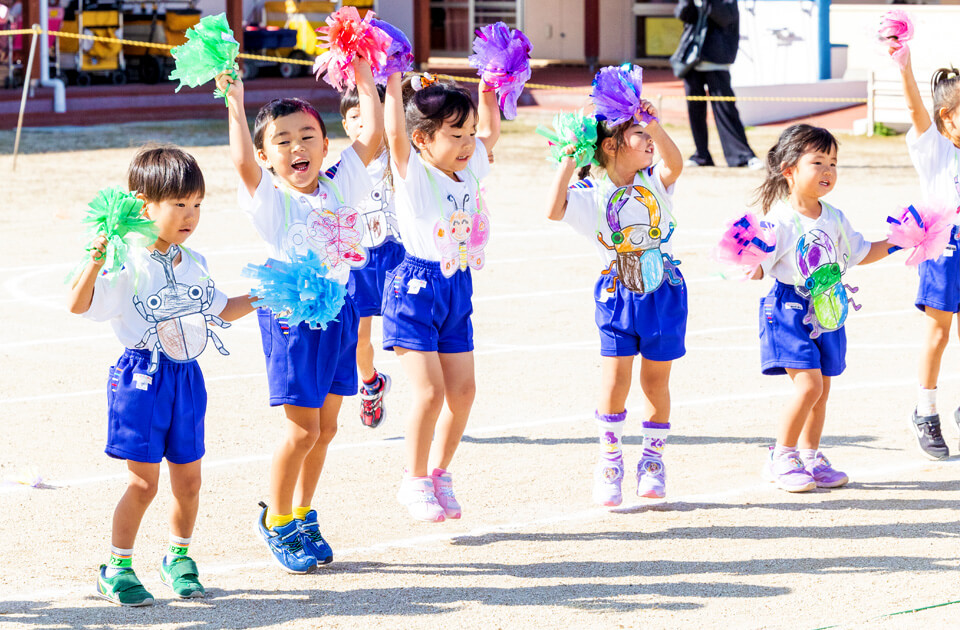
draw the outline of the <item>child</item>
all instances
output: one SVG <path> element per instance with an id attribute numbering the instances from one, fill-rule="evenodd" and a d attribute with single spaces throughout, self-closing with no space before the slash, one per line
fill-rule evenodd
<path id="1" fill-rule="evenodd" d="M 672 211 L 673 187 L 683 168 L 682 154 L 657 119 L 655 106 L 643 99 L 635 116 L 639 120 L 644 112 L 655 118 L 644 127 L 632 119 L 610 129 L 605 122 L 598 123 L 595 159 L 605 171 L 598 179 L 586 179 L 590 166 L 584 168 L 579 182 L 568 188 L 576 166 L 572 157 L 563 158 L 551 191 L 548 219 L 565 222 L 595 244 L 605 266 L 595 286 L 596 322 L 600 332 L 602 363 L 602 389 L 596 413 L 602 454 L 595 468 L 593 498 L 599 505 L 614 506 L 621 505 L 624 470 L 621 443 L 635 357 L 641 354 L 640 383 L 644 395 L 643 452 L 637 468 L 637 494 L 642 497 L 661 498 L 665 496 L 665 471 L 662 455 L 669 429 L 670 401 L 669 380 L 672 361 L 684 356 L 687 313 L 687 291 L 669 243 L 675 227 Z M 654 165 L 654 148 L 662 158 Z"/>
<path id="2" fill-rule="evenodd" d="M 936 70 L 932 78 L 934 126 L 924 106 L 914 76 L 908 51 L 906 62 L 901 72 L 906 100 L 913 125 L 906 137 L 909 153 L 920 178 L 923 197 L 954 207 L 960 206 L 960 92 L 960 71 L 953 68 Z M 911 426 L 922 452 L 931 459 L 946 459 L 949 455 L 949 449 L 942 436 L 936 402 L 937 386 L 942 355 L 947 345 L 954 316 L 960 309 L 960 257 L 956 254 L 960 242 L 956 227 L 946 251 L 939 259 L 922 262 L 919 267 L 919 283 L 916 305 L 927 317 L 927 337 L 919 368 L 919 395 Z M 954 412 L 955 421 L 960 425 L 960 408 Z"/>
<path id="3" fill-rule="evenodd" d="M 361 422 L 366 426 L 374 428 L 380 425 L 386 416 L 382 398 L 390 391 L 391 381 L 389 375 L 377 371 L 374 366 L 374 349 L 370 339 L 373 316 L 380 316 L 385 274 L 399 265 L 405 254 L 400 240 L 393 200 L 393 187 L 389 177 L 389 153 L 382 144 L 379 155 L 368 165 L 367 170 L 375 186 L 359 208 L 366 222 L 366 238 L 363 244 L 368 248 L 369 261 L 365 267 L 351 271 L 347 289 L 357 306 L 359 319 L 357 350 L 357 366 L 361 380 Z M 352 142 L 358 138 L 363 127 L 357 90 L 353 88 L 342 94 L 340 105 L 343 126 Z M 339 164 L 327 171 L 327 176 L 333 177 Z M 385 88 L 377 86 L 382 102 Z"/>
<path id="4" fill-rule="evenodd" d="M 186 299 L 190 309 L 175 321 L 190 346 L 203 348 L 208 336 L 222 354 L 227 354 L 213 330 L 207 330 L 207 321 L 222 326 L 252 311 L 248 296 L 228 298 L 210 281 L 204 257 L 181 246 L 197 227 L 205 188 L 203 176 L 193 157 L 175 146 L 144 147 L 131 161 L 127 184 L 143 202 L 143 215 L 154 220 L 160 236 L 145 249 L 131 249 L 126 265 L 116 274 L 99 273 L 106 259 L 106 238 L 98 235 L 90 247 L 91 258 L 73 286 L 69 298 L 70 311 L 96 321 L 109 321 L 125 350 L 111 370 L 107 392 L 109 416 L 107 455 L 127 461 L 129 484 L 113 515 L 110 566 L 100 565 L 97 595 L 122 606 L 148 606 L 155 602 L 132 570 L 133 546 L 143 515 L 157 493 L 161 459 L 167 458 L 173 501 L 170 517 L 170 545 L 160 564 L 161 579 L 180 598 L 204 597 L 195 562 L 187 555 L 198 510 L 206 403 L 204 380 L 193 352 L 180 352 L 163 326 L 169 326 Z M 189 336 L 190 323 L 197 333 L 197 316 L 202 343 Z"/>
<path id="5" fill-rule="evenodd" d="M 764 477 L 788 492 L 802 492 L 818 487 L 838 487 L 848 483 L 847 475 L 834 469 L 819 449 L 831 379 L 845 370 L 846 339 L 843 325 L 850 302 L 859 309 L 847 292 L 857 290 L 844 284 L 841 276 L 850 266 L 875 262 L 889 255 L 887 241 L 869 242 L 853 230 L 844 214 L 821 199 L 834 188 L 837 176 L 837 141 L 828 130 L 803 124 L 788 127 L 768 154 L 766 177 L 756 194 L 767 222 L 775 229 L 776 247 L 754 275 L 756 279 L 770 275 L 776 282 L 768 295 L 761 300 L 759 317 L 762 370 L 767 375 L 789 374 L 796 392 L 784 411 L 776 443 L 763 467 Z"/>
<path id="6" fill-rule="evenodd" d="M 406 469 L 397 497 L 415 519 L 431 522 L 460 518 L 462 512 L 454 494 L 448 469 L 465 428 L 475 394 L 472 322 L 472 280 L 469 266 L 482 267 L 482 244 L 489 227 L 482 212 L 480 182 L 489 170 L 488 156 L 499 136 L 499 113 L 495 93 L 481 82 L 479 109 L 467 91 L 452 82 L 433 81 L 429 76 L 416 76 L 402 88 L 399 73 L 388 78 L 385 106 L 385 123 L 396 195 L 396 211 L 406 255 L 401 265 L 387 273 L 383 307 L 385 350 L 395 350 L 414 389 L 406 436 Z M 450 243 L 457 238 L 453 257 L 438 245 Z"/>
<path id="7" fill-rule="evenodd" d="M 382 110 L 368 62 L 358 58 L 354 63 L 363 120 L 368 121 L 353 144 L 341 153 L 340 167 L 332 179 L 321 174 L 328 147 L 325 126 L 317 110 L 301 99 L 275 99 L 261 108 L 256 119 L 253 140 L 245 119 L 242 82 L 222 73 L 216 80 L 221 89 L 228 88 L 230 148 L 241 181 L 238 192 L 240 206 L 250 216 L 257 231 L 267 243 L 271 258 L 290 261 L 292 252 L 304 253 L 314 247 L 323 259 L 327 256 L 320 230 L 323 213 L 339 212 L 346 207 L 355 207 L 369 196 L 372 186 L 366 167 L 378 154 L 383 136 Z M 283 405 L 287 422 L 271 466 L 270 502 L 260 513 L 258 528 L 277 562 L 290 573 L 306 573 L 332 561 L 332 550 L 320 533 L 316 511 L 310 508 L 328 447 L 337 430 L 337 418 L 343 396 L 355 395 L 358 390 L 356 370 L 357 308 L 349 297 L 335 320 L 322 329 L 312 329 L 306 321 L 290 327 L 282 315 L 261 307 L 258 314 L 268 375 L 271 406 Z"/>

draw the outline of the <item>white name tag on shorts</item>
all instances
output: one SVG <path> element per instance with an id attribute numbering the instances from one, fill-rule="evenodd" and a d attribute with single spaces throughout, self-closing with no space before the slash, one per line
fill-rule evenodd
<path id="1" fill-rule="evenodd" d="M 956 247 L 953 245 L 947 245 L 943 254 L 941 255 L 944 257 L 948 257 L 953 256 L 956 252 Z"/>
<path id="2" fill-rule="evenodd" d="M 415 295 L 419 293 L 421 289 L 426 287 L 427 283 L 425 280 L 413 278 L 408 281 L 408 294 Z"/>
<path id="3" fill-rule="evenodd" d="M 152 383 L 153 379 L 151 375 L 135 373 L 133 377 L 134 382 L 137 389 L 146 391 Z"/>
<path id="4" fill-rule="evenodd" d="M 788 309 L 799 310 L 803 310 L 803 306 L 801 304 L 793 302 L 785 302 L 784 304 L 784 308 Z"/>

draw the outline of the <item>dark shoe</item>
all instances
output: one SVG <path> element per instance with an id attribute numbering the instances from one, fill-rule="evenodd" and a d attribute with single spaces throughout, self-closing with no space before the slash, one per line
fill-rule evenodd
<path id="1" fill-rule="evenodd" d="M 923 416 L 918 416 L 915 409 L 912 417 L 911 426 L 914 431 L 919 447 L 925 456 L 934 460 L 941 460 L 949 457 L 949 450 L 942 436 L 941 431 L 939 415 Z"/>

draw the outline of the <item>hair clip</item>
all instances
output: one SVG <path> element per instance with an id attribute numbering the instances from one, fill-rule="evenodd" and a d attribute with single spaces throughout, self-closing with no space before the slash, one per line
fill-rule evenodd
<path id="1" fill-rule="evenodd" d="M 414 76 L 411 82 L 411 86 L 415 91 L 419 91 L 436 83 L 438 80 L 429 73 L 426 72 L 421 75 Z"/>

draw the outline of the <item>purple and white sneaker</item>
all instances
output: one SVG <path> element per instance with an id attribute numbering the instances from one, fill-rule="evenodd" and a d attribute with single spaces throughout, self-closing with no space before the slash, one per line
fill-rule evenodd
<path id="1" fill-rule="evenodd" d="M 788 492 L 805 492 L 817 488 L 817 483 L 813 476 L 806 469 L 799 455 L 796 451 L 784 455 L 775 459 L 773 455 L 773 447 L 771 447 L 769 457 L 764 464 L 762 471 L 763 478 L 778 485 L 782 489 Z"/>
<path id="2" fill-rule="evenodd" d="M 594 476 L 593 498 L 594 502 L 604 506 L 615 507 L 622 503 L 622 480 L 624 475 L 622 458 L 612 461 L 602 458 L 595 467 Z"/>
<path id="3" fill-rule="evenodd" d="M 824 488 L 833 488 L 840 487 L 848 483 L 849 479 L 846 473 L 834 469 L 827 458 L 818 449 L 815 459 L 805 463 L 805 467 L 808 473 L 814 478 L 817 487 Z"/>
<path id="4" fill-rule="evenodd" d="M 637 475 L 637 496 L 645 498 L 652 498 L 657 499 L 664 498 L 666 494 L 665 483 L 665 467 L 661 458 L 657 457 L 645 457 L 638 462 Z"/>

